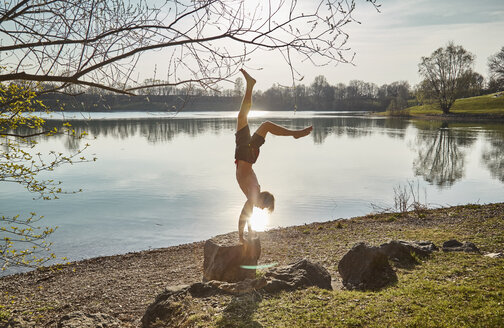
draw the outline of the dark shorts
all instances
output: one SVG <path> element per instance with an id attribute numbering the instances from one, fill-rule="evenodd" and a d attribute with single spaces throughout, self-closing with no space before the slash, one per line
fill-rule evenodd
<path id="1" fill-rule="evenodd" d="M 235 160 L 242 160 L 248 162 L 252 164 L 255 163 L 259 155 L 259 148 L 264 144 L 265 140 L 264 138 L 256 133 L 251 136 L 249 126 L 247 125 L 235 133 L 236 139 Z"/>

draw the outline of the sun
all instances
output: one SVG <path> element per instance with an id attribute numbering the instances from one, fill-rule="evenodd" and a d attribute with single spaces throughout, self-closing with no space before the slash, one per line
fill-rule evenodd
<path id="1" fill-rule="evenodd" d="M 267 209 L 261 209 L 257 207 L 253 207 L 253 212 L 249 220 L 251 224 L 252 229 L 255 231 L 265 231 L 268 225 L 269 221 L 269 213 Z"/>

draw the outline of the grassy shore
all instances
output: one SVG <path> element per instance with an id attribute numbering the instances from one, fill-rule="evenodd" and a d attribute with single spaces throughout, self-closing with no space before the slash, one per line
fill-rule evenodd
<path id="1" fill-rule="evenodd" d="M 491 94 L 475 97 L 457 99 L 450 110 L 450 114 L 444 115 L 437 104 L 431 104 L 409 107 L 403 110 L 395 111 L 388 111 L 383 115 L 392 116 L 409 116 L 420 117 L 447 118 L 468 118 L 472 119 L 476 118 L 483 119 L 504 119 L 504 92 L 499 92 Z"/>
<path id="2" fill-rule="evenodd" d="M 483 253 L 504 251 L 504 203 L 484 205 L 468 205 L 406 213 L 386 213 L 355 218 L 277 229 L 261 233 L 262 252 L 260 263 L 278 262 L 281 266 L 303 258 L 320 263 L 329 270 L 333 279 L 333 291 L 312 288 L 270 296 L 255 293 L 238 297 L 218 296 L 195 300 L 190 313 L 182 313 L 176 322 L 178 327 L 504 327 L 504 259 L 494 259 L 478 254 L 437 252 L 414 267 L 396 268 L 398 283 L 377 292 L 347 291 L 341 288 L 337 265 L 342 256 L 356 243 L 362 241 L 372 245 L 378 245 L 391 239 L 414 240 L 429 240 L 440 246 L 445 240 L 454 239 L 474 242 Z M 87 260 L 60 267 L 0 278 L 0 324 L 13 317 L 22 317 L 36 327 L 56 327 L 59 318 L 66 313 L 78 310 L 90 313 L 103 312 L 119 318 L 126 327 L 136 327 L 147 306 L 166 285 L 188 284 L 201 281 L 203 254 L 203 242 L 169 248 Z"/>

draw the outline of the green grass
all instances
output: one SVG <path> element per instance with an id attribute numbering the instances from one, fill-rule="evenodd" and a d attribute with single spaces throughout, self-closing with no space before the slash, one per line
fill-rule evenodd
<path id="1" fill-rule="evenodd" d="M 469 115 L 474 115 L 483 116 L 487 115 L 491 116 L 493 115 L 504 116 L 504 92 L 499 92 L 497 93 L 481 96 L 457 99 L 450 110 L 450 114 L 459 114 L 460 116 Z M 439 105 L 435 104 L 429 104 L 418 106 L 412 106 L 402 110 L 394 111 L 388 111 L 381 114 L 381 116 L 411 116 L 438 115 L 442 115 L 442 111 L 439 109 Z M 499 94 L 501 96 L 494 97 Z"/>
<path id="2" fill-rule="evenodd" d="M 398 283 L 376 292 L 367 292 L 340 290 L 330 291 L 314 288 L 271 295 L 247 295 L 233 298 L 224 311 L 208 321 L 200 322 L 203 327 L 284 327 L 288 328 L 299 327 L 504 327 L 504 259 L 491 259 L 479 254 L 457 253 L 446 253 L 439 251 L 412 268 L 396 268 Z M 440 246 L 445 241 L 454 238 L 461 240 L 472 240 L 484 253 L 504 249 L 504 219 L 500 205 L 467 205 L 438 211 L 425 211 L 428 218 L 424 225 L 414 227 L 405 225 L 400 229 L 385 230 L 378 233 L 392 239 L 429 240 Z M 316 234 L 320 227 L 310 226 L 299 229 L 302 234 L 312 228 L 309 235 L 314 244 L 325 247 L 344 242 L 344 235 L 326 240 L 322 238 L 335 230 L 326 229 Z M 393 213 L 370 217 L 384 225 L 403 220 L 400 214 Z M 453 222 L 449 220 L 444 223 L 429 224 L 433 215 L 465 219 Z"/>
<path id="3" fill-rule="evenodd" d="M 457 99 L 450 110 L 450 113 L 457 114 L 486 115 L 504 114 L 504 94 L 501 92 L 488 95 L 461 99 Z M 436 104 L 428 104 L 430 105 L 415 106 L 407 108 L 407 112 L 411 115 L 440 115 L 443 113 Z M 501 94 L 501 96 L 495 97 L 496 94 Z"/>
<path id="4" fill-rule="evenodd" d="M 399 283 L 380 292 L 328 291 L 312 288 L 292 293 L 284 293 L 260 303 L 253 319 L 265 327 L 504 327 L 504 270 L 502 261 L 469 254 L 437 253 L 430 259 L 410 270 L 398 270 Z"/>
<path id="5" fill-rule="evenodd" d="M 504 265 L 502 259 L 492 259 L 478 255 L 463 253 L 445 253 L 439 252 L 411 270 L 397 269 L 399 280 L 397 284 L 377 292 L 346 291 L 342 290 L 329 291 L 316 288 L 311 288 L 294 292 L 284 292 L 266 299 L 262 299 L 249 295 L 233 299 L 224 314 L 212 322 L 211 327 L 383 327 L 504 327 Z"/>

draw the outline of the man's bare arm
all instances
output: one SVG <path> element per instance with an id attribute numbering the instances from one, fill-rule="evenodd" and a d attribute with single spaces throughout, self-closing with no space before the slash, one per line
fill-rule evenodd
<path id="1" fill-rule="evenodd" d="M 244 205 L 241 212 L 239 219 L 238 229 L 239 235 L 239 239 L 242 243 L 244 240 L 243 235 L 245 224 L 248 223 L 253 211 L 253 205 L 252 201 L 248 200 L 247 200 Z M 250 224 L 249 225 L 249 233 L 251 233 Z"/>

